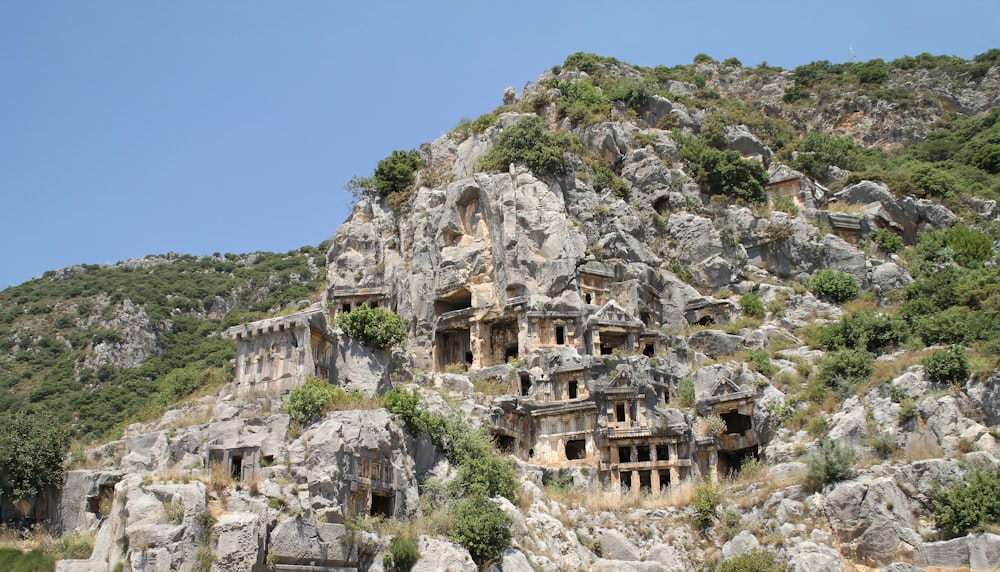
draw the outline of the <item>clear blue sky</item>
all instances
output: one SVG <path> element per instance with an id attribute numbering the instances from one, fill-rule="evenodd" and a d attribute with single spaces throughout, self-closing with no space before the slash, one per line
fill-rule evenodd
<path id="1" fill-rule="evenodd" d="M 0 0 L 0 289 L 70 264 L 110 262 L 157 253 L 285 251 L 327 240 L 347 215 L 350 197 L 341 187 L 353 174 L 370 175 L 377 161 L 395 149 L 411 149 L 448 131 L 463 117 L 474 118 L 500 104 L 504 87 L 518 88 L 575 51 L 593 52 L 643 66 L 689 64 L 697 53 L 789 68 L 816 60 L 847 61 L 850 46 L 861 60 L 931 53 L 970 57 L 1000 45 L 1000 1 L 685 2 L 507 1 L 420 2 L 258 1 L 249 0 L 93 1 Z"/>

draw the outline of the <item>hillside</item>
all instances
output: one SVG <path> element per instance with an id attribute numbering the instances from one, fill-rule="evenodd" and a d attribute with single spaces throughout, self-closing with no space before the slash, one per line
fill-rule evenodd
<path id="1" fill-rule="evenodd" d="M 85 440 L 106 436 L 110 428 L 161 413 L 168 406 L 204 386 L 219 387 L 232 373 L 230 361 L 235 357 L 235 343 L 218 336 L 225 327 L 266 316 L 317 295 L 324 275 L 322 245 L 282 254 L 262 253 L 201 257 L 172 254 L 131 260 L 112 265 L 84 265 L 51 272 L 0 293 L 0 419 L 14 412 L 43 412 L 72 429 L 73 436 Z"/>
<path id="2" fill-rule="evenodd" d="M 59 271 L 0 293 L 6 411 L 52 412 L 82 438 L 103 434 L 117 422 L 140 419 L 99 447 L 76 453 L 61 494 L 35 499 L 21 514 L 95 540 L 92 558 L 61 562 L 61 570 L 476 570 L 852 570 L 991 569 L 1000 564 L 1000 510 L 994 505 L 1000 476 L 1000 281 L 995 254 L 1000 231 L 1000 49 L 967 60 L 923 54 L 890 62 L 810 63 L 790 71 L 698 56 L 689 66 L 643 68 L 592 54 L 575 53 L 522 88 L 505 90 L 501 106 L 414 150 L 396 151 L 347 186 L 357 199 L 350 217 L 323 246 L 280 255 L 170 257 Z"/>

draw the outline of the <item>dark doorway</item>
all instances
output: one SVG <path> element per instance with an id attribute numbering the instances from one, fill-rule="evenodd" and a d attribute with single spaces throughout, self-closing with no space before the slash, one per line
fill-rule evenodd
<path id="1" fill-rule="evenodd" d="M 504 360 L 516 359 L 518 356 L 518 347 L 516 346 L 506 347 L 504 354 Z"/>
<path id="2" fill-rule="evenodd" d="M 376 516 L 393 517 L 393 500 L 391 496 L 387 494 L 373 493 L 372 498 L 370 514 L 372 516 Z"/>
<path id="3" fill-rule="evenodd" d="M 494 434 L 493 439 L 494 443 L 499 451 L 503 453 L 508 453 L 512 452 L 515 444 L 515 438 L 511 436 L 499 434 Z"/>
<path id="4" fill-rule="evenodd" d="M 520 375 L 520 379 L 521 395 L 526 397 L 529 393 L 531 388 L 531 383 L 529 375 L 522 373 Z"/>
<path id="5" fill-rule="evenodd" d="M 746 460 L 753 458 L 758 458 L 758 448 L 755 446 L 749 448 L 731 452 L 718 451 L 718 470 L 721 475 L 731 476 L 737 474 Z"/>
<path id="6" fill-rule="evenodd" d="M 618 447 L 619 463 L 632 463 L 631 446 L 625 446 L 623 447 Z"/>
<path id="7" fill-rule="evenodd" d="M 645 470 L 647 471 L 639 471 L 639 487 L 644 490 L 648 492 L 651 488 L 651 471 Z"/>
<path id="8" fill-rule="evenodd" d="M 619 476 L 621 484 L 622 489 L 632 489 L 632 471 L 622 471 Z"/>
<path id="9" fill-rule="evenodd" d="M 561 345 L 565 344 L 565 328 L 562 326 L 557 326 L 555 329 L 556 344 Z"/>
<path id="10" fill-rule="evenodd" d="M 721 417 L 726 425 L 726 433 L 734 433 L 741 434 L 751 429 L 751 418 L 748 416 L 739 414 L 736 410 L 731 412 L 722 414 Z"/>
<path id="11" fill-rule="evenodd" d="M 621 423 L 626 421 L 625 408 L 625 404 L 622 402 L 617 402 L 615 405 L 615 411 L 616 421 Z"/>
<path id="12" fill-rule="evenodd" d="M 636 449 L 637 462 L 650 462 L 650 448 L 647 446 L 638 446 Z"/>
<path id="13" fill-rule="evenodd" d="M 658 472 L 659 476 L 660 490 L 664 490 L 670 486 L 670 470 L 659 470 Z"/>
<path id="14" fill-rule="evenodd" d="M 577 380 L 570 380 L 568 386 L 568 395 L 569 399 L 576 399 L 578 395 L 578 384 Z"/>
<path id="15" fill-rule="evenodd" d="M 577 440 L 570 440 L 566 442 L 565 448 L 565 452 L 567 460 L 578 460 L 586 458 L 586 443 L 584 439 L 579 439 Z"/>
<path id="16" fill-rule="evenodd" d="M 669 460 L 669 449 L 668 445 L 656 445 L 655 452 L 656 450 L 656 457 L 657 461 L 665 461 Z"/>
<path id="17" fill-rule="evenodd" d="M 242 469 L 243 457 L 240 455 L 233 455 L 231 458 L 231 475 L 234 480 L 242 480 Z"/>
<path id="18" fill-rule="evenodd" d="M 648 357 L 653 357 L 655 353 L 654 346 L 654 344 L 645 344 L 643 351 L 643 355 L 647 356 Z"/>

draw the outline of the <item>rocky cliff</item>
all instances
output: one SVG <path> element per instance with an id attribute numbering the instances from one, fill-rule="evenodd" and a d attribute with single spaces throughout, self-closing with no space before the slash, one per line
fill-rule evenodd
<path id="1" fill-rule="evenodd" d="M 505 91 L 503 107 L 399 159 L 405 184 L 387 187 L 390 162 L 379 166 L 329 247 L 322 307 L 240 326 L 235 384 L 150 423 L 132 425 L 121 439 L 89 452 L 85 468 L 68 473 L 59 522 L 65 531 L 99 530 L 92 559 L 60 562 L 61 570 L 298 570 L 381 569 L 624 570 L 753 569 L 834 570 L 991 569 L 1000 564 L 1000 539 L 986 521 L 949 530 L 943 493 L 995 479 L 1000 455 L 992 290 L 1000 285 L 993 255 L 996 183 L 987 143 L 968 151 L 975 184 L 952 172 L 951 193 L 939 193 L 944 164 L 919 181 L 897 174 L 901 159 L 863 148 L 921 145 L 949 114 L 995 117 L 1000 70 L 989 57 L 953 67 L 907 63 L 753 71 L 728 62 L 648 70 L 577 53 L 520 90 Z M 457 435 L 489 435 L 505 467 L 516 474 L 516 494 L 486 495 L 504 516 L 510 540 L 488 559 L 458 512 L 472 466 L 493 476 Z M 337 327 L 337 318 L 363 306 L 388 309 L 405 319 L 406 349 L 369 349 Z M 290 421 L 281 389 L 307 382 L 297 355 L 307 355 L 314 374 L 351 391 L 317 421 Z M 410 539 L 419 557 L 410 563 L 398 539 Z M 811 147 L 805 130 L 821 130 L 830 137 Z M 827 82 L 840 75 L 854 82 L 834 93 Z M 401 413 L 407 395 L 422 413 Z M 967 318 L 982 326 L 959 330 L 952 325 Z"/>

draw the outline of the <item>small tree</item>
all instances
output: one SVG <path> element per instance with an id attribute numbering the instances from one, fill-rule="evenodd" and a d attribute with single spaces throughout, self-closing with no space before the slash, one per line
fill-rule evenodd
<path id="1" fill-rule="evenodd" d="M 511 520 L 496 504 L 484 497 L 476 495 L 460 502 L 453 508 L 451 534 L 453 540 L 468 549 L 473 560 L 481 566 L 498 559 L 502 550 L 510 544 L 511 536 Z"/>
<path id="2" fill-rule="evenodd" d="M 857 282 L 854 277 L 840 271 L 829 269 L 823 269 L 815 272 L 809 282 L 809 288 L 815 295 L 827 298 L 834 302 L 839 304 L 855 298 L 859 293 Z"/>
<path id="3" fill-rule="evenodd" d="M 806 489 L 815 492 L 821 490 L 824 485 L 848 479 L 854 476 L 855 451 L 852 447 L 824 439 L 820 443 L 819 449 L 810 455 L 806 462 L 807 468 L 804 483 Z"/>
<path id="4" fill-rule="evenodd" d="M 710 485 L 704 485 L 697 488 L 695 498 L 692 502 L 694 510 L 694 522 L 697 527 L 701 529 L 706 529 L 714 523 L 716 509 L 721 499 L 720 493 Z"/>
<path id="5" fill-rule="evenodd" d="M 751 293 L 743 295 L 740 299 L 740 306 L 741 312 L 744 316 L 752 318 L 763 318 L 766 312 L 764 305 L 758 296 Z"/>
<path id="6" fill-rule="evenodd" d="M 403 318 L 396 313 L 380 308 L 370 308 L 364 305 L 360 305 L 353 310 L 339 315 L 337 319 L 337 324 L 348 335 L 359 340 L 364 344 L 374 349 L 388 349 L 405 344 L 407 327 Z"/>
<path id="7" fill-rule="evenodd" d="M 965 534 L 978 527 L 989 524 L 1000 524 L 1000 470 L 979 468 L 966 475 L 964 480 L 951 488 L 937 490 L 933 499 L 934 516 L 937 526 L 955 535 Z"/>
<path id="8" fill-rule="evenodd" d="M 309 377 L 303 385 L 292 389 L 289 393 L 289 400 L 287 406 L 288 413 L 299 422 L 304 424 L 313 422 L 329 409 L 336 401 L 345 399 L 346 395 L 343 389 L 332 385 L 328 382 L 319 378 Z"/>
<path id="9" fill-rule="evenodd" d="M 924 359 L 922 363 L 926 375 L 929 381 L 936 384 L 945 383 L 959 386 L 970 376 L 970 366 L 969 361 L 963 349 L 958 346 L 952 346 L 943 350 L 937 350 L 930 356 Z"/>
<path id="10" fill-rule="evenodd" d="M 45 492 L 46 487 L 61 487 L 64 471 L 64 460 L 68 445 L 68 431 L 57 426 L 49 419 L 38 415 L 17 414 L 0 426 L 0 495 L 14 502 L 30 500 Z"/>

